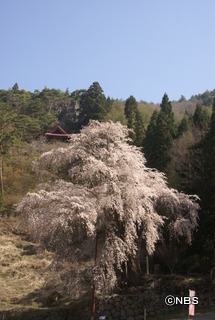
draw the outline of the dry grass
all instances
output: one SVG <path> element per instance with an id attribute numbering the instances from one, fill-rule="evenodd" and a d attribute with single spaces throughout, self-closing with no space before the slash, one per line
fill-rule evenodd
<path id="1" fill-rule="evenodd" d="M 76 299 L 80 298 L 80 294 L 85 294 L 90 287 L 85 278 L 80 288 L 80 284 L 85 270 L 90 268 L 90 263 L 78 264 L 55 260 L 54 254 L 42 249 L 41 246 L 37 245 L 26 240 L 26 236 L 14 234 L 13 227 L 15 220 L 5 218 L 0 220 L 0 312 L 17 311 L 23 311 L 32 308 L 36 309 L 61 305 L 65 305 Z M 52 300 L 52 296 L 57 293 L 60 296 L 59 301 Z"/>
<path id="2" fill-rule="evenodd" d="M 0 311 L 10 310 L 17 307 L 17 304 L 22 304 L 22 301 L 31 294 L 46 287 L 46 285 L 50 280 L 51 274 L 49 268 L 52 262 L 52 254 L 47 252 L 39 254 L 35 253 L 37 249 L 35 245 L 22 239 L 19 235 L 14 235 L 8 229 L 5 233 L 7 227 L 5 223 L 1 222 L 0 231 Z M 26 301 L 28 306 L 32 301 Z"/>

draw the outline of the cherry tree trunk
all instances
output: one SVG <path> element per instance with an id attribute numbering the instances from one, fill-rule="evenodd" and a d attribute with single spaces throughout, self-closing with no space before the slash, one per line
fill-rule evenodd
<path id="1" fill-rule="evenodd" d="M 137 256 L 135 257 L 130 257 L 128 261 L 128 282 L 129 286 L 138 286 L 139 282 L 139 280 L 141 272 L 139 257 Z"/>

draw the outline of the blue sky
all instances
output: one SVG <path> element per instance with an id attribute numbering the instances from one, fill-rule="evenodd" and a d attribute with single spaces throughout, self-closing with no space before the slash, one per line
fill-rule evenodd
<path id="1" fill-rule="evenodd" d="M 94 81 L 98 81 L 103 89 L 106 96 L 121 99 L 126 99 L 133 94 L 137 100 L 160 102 L 165 91 L 171 100 L 178 100 L 183 93 L 187 99 L 192 95 L 215 89 L 215 21 L 214 17 L 215 7 L 215 0 L 81 0 L 0 0 L 0 64 L 1 68 L 0 85 L 1 90 L 11 88 L 16 81 L 21 89 L 32 91 L 36 89 L 41 90 L 45 87 L 60 89 L 65 91 L 68 86 L 70 92 L 79 89 L 87 89 Z"/>

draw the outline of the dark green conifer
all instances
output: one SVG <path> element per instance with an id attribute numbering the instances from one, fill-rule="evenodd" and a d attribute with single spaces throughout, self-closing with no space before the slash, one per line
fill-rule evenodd
<path id="1" fill-rule="evenodd" d="M 203 141 L 203 145 L 204 171 L 204 175 L 206 180 L 206 184 L 207 188 L 212 189 L 209 191 L 214 199 L 214 205 L 215 203 L 215 99 L 214 99 L 212 112 L 211 119 L 209 127 L 209 130 L 205 137 Z"/>
<path id="2" fill-rule="evenodd" d="M 172 145 L 172 141 L 175 136 L 175 130 L 174 115 L 172 111 L 172 107 L 167 94 L 165 93 L 162 100 L 160 107 L 161 108 L 159 114 L 153 113 L 150 123 L 147 129 L 146 136 L 144 143 L 144 148 L 147 161 L 147 166 L 154 167 L 162 171 L 164 170 L 169 160 L 169 151 Z"/>
<path id="3" fill-rule="evenodd" d="M 134 142 L 135 138 L 135 131 L 134 133 L 135 125 L 135 118 L 137 110 L 137 102 L 135 98 L 131 95 L 126 101 L 125 104 L 125 108 L 124 110 L 127 121 L 127 126 L 129 129 L 133 129 L 133 132 L 130 132 L 130 137 Z"/>
<path id="4" fill-rule="evenodd" d="M 155 110 L 152 115 L 150 121 L 150 122 L 147 128 L 145 137 L 143 143 L 143 151 L 147 160 L 147 165 L 151 167 L 155 167 L 156 165 L 156 156 L 157 156 L 155 151 L 156 141 L 156 135 L 157 119 L 159 114 L 158 110 Z"/>
<path id="5" fill-rule="evenodd" d="M 107 112 L 108 102 L 107 104 L 106 98 L 101 87 L 98 82 L 94 82 L 89 88 L 89 89 L 82 94 L 80 100 L 80 108 L 79 121 L 81 125 L 87 125 L 90 119 L 102 121 Z"/>
<path id="6" fill-rule="evenodd" d="M 135 115 L 137 111 L 137 102 L 135 98 L 132 95 L 126 100 L 125 105 L 125 115 L 127 119 L 127 124 L 128 128 L 133 129 L 134 129 L 135 119 Z"/>
<path id="7" fill-rule="evenodd" d="M 179 137 L 189 129 L 189 120 L 187 115 L 184 115 L 184 116 L 181 121 L 179 125 L 177 134 L 177 138 Z"/>
<path id="8" fill-rule="evenodd" d="M 12 92 L 14 93 L 17 93 L 19 91 L 19 87 L 17 83 L 16 82 L 12 88 Z"/>
<path id="9" fill-rule="evenodd" d="M 144 137 L 145 133 L 145 130 L 143 120 L 139 111 L 137 110 L 136 109 L 135 118 L 134 131 L 135 135 L 134 144 L 138 147 L 142 147 Z"/>
<path id="10" fill-rule="evenodd" d="M 156 157 L 156 168 L 162 171 L 164 171 L 165 167 L 169 160 L 170 160 L 169 151 L 172 145 L 173 136 L 172 135 L 171 128 L 170 128 L 168 119 L 165 114 L 161 111 L 159 114 L 157 121 L 156 132 L 156 151 L 155 149 Z"/>
<path id="11" fill-rule="evenodd" d="M 175 137 L 176 128 L 175 127 L 174 118 L 174 114 L 172 110 L 172 106 L 170 101 L 169 100 L 168 95 L 165 93 L 162 99 L 162 102 L 160 106 L 161 110 L 161 112 L 165 117 L 169 130 L 173 138 L 174 137 Z"/>
<path id="12" fill-rule="evenodd" d="M 194 125 L 197 127 L 201 130 L 205 132 L 208 128 L 210 120 L 210 118 L 208 112 L 199 104 L 197 104 L 196 107 L 193 118 Z"/>
<path id="13" fill-rule="evenodd" d="M 125 108 L 124 110 L 127 121 L 127 126 L 129 129 L 133 129 L 133 132 L 130 132 L 130 136 L 133 141 L 134 145 L 139 146 L 137 147 L 142 147 L 145 130 L 143 120 L 141 115 L 138 109 L 138 105 L 136 100 L 132 95 L 126 100 L 125 104 Z"/>
<path id="14" fill-rule="evenodd" d="M 200 172 L 201 176 L 201 183 L 197 191 L 200 196 L 201 201 L 200 222 L 199 229 L 196 238 L 196 244 L 198 252 L 202 252 L 209 260 L 210 267 L 213 267 L 215 263 L 215 250 L 214 252 L 215 244 L 215 180 L 215 100 L 214 98 L 212 113 L 210 121 L 209 130 L 203 138 L 200 145 L 202 152 Z"/>

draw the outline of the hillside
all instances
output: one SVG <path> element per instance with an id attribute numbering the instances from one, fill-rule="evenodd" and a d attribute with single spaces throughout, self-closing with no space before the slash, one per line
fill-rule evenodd
<path id="1" fill-rule="evenodd" d="M 89 290 L 85 283 L 80 289 L 80 283 L 76 285 L 75 280 L 77 272 L 81 273 L 81 268 L 86 268 L 79 266 L 79 271 L 76 265 L 70 262 L 56 259 L 54 255 L 39 244 L 33 243 L 29 240 L 28 231 L 19 225 L 19 219 L 13 217 L 9 218 L 0 218 L 0 313 L 0 317 L 6 316 L 4 319 L 25 319 L 30 320 L 35 316 L 37 320 L 39 315 L 43 315 L 43 319 L 47 315 L 53 310 L 57 315 L 59 307 L 66 309 L 70 306 L 78 302 L 81 294 L 82 298 L 85 294 L 85 290 Z"/>
<path id="2" fill-rule="evenodd" d="M 0 290 L 0 315 L 3 312 L 24 310 L 29 308 L 38 307 L 49 293 L 55 288 L 56 284 L 52 283 L 53 275 L 53 267 L 52 269 L 53 258 L 52 254 L 41 249 L 39 245 L 34 244 L 27 240 L 25 232 L 21 235 L 16 233 L 15 231 L 17 223 L 17 219 L 1 218 L 0 223 L 0 239 L 1 243 L 0 252 L 0 277 L 1 281 Z M 40 295 L 41 303 L 38 299 Z"/>
<path id="3" fill-rule="evenodd" d="M 19 89 L 16 83 L 11 90 L 0 90 L 0 125 L 2 133 L 0 137 L 1 142 L 5 148 L 13 144 L 18 143 L 19 140 L 30 141 L 42 135 L 48 130 L 55 127 L 56 124 L 60 124 L 68 133 L 77 132 L 80 128 L 81 123 L 79 117 L 80 100 L 82 96 L 87 90 L 76 90 L 70 94 L 68 91 L 64 92 L 56 89 L 52 89 L 44 88 L 41 92 L 35 89 L 34 93 Z M 181 119 L 185 111 L 189 114 L 193 114 L 197 103 L 201 104 L 205 107 L 211 107 L 213 99 L 215 96 L 215 90 L 211 91 L 207 91 L 202 94 L 195 95 L 188 99 L 182 98 L 177 101 L 172 101 L 173 110 L 177 118 Z M 106 120 L 120 121 L 122 124 L 126 124 L 126 119 L 124 113 L 124 107 L 125 101 L 121 100 L 108 98 L 109 105 L 107 115 L 103 118 Z M 149 122 L 151 115 L 154 110 L 159 108 L 159 104 L 150 103 L 141 101 L 137 104 L 146 127 Z"/>
<path id="4" fill-rule="evenodd" d="M 80 115 L 80 105 L 83 95 L 89 95 L 88 90 L 76 90 L 70 94 L 68 90 L 65 92 L 55 89 L 44 88 L 41 92 L 36 89 L 34 93 L 19 89 L 18 84 L 15 84 L 12 89 L 6 90 L 0 90 L 0 137 L 1 153 L 3 161 L 4 204 L 2 210 L 5 214 L 9 214 L 13 204 L 15 203 L 30 190 L 35 187 L 36 177 L 32 181 L 32 161 L 36 159 L 41 153 L 53 147 L 51 144 L 45 146 L 44 136 L 45 132 L 52 130 L 58 123 L 69 133 L 78 132 L 82 125 L 82 119 Z M 176 125 L 179 126 L 185 114 L 190 118 L 194 113 L 197 103 L 203 104 L 203 108 L 211 115 L 211 103 L 215 91 L 207 92 L 193 96 L 188 100 L 182 98 L 178 101 L 172 101 L 172 107 L 175 118 Z M 107 108 L 106 113 L 101 120 L 106 121 L 111 120 L 115 122 L 119 121 L 126 126 L 128 120 L 124 114 L 125 101 L 119 100 L 115 100 L 107 98 Z M 144 101 L 138 102 L 138 109 L 142 123 L 142 127 L 141 131 L 143 135 L 149 123 L 154 110 L 159 110 L 159 104 L 148 103 Z M 95 86 L 95 90 L 103 91 Z M 142 140 L 143 136 L 139 138 Z"/>
<path id="5" fill-rule="evenodd" d="M 0 90 L 0 138 L 3 187 L 0 191 L 0 293 L 0 316 L 7 315 L 7 319 L 23 319 L 23 312 L 39 314 L 60 308 L 70 308 L 71 303 L 79 304 L 81 299 L 85 308 L 91 298 L 92 284 L 92 272 L 94 260 L 86 255 L 81 261 L 70 258 L 55 255 L 54 249 L 50 251 L 38 241 L 33 242 L 23 217 L 15 214 L 15 205 L 29 192 L 36 192 L 38 183 L 48 181 L 53 185 L 56 178 L 69 179 L 66 172 L 52 172 L 49 176 L 34 170 L 32 165 L 44 152 L 68 146 L 68 142 L 56 141 L 47 141 L 43 134 L 60 124 L 69 133 L 78 133 L 92 118 L 104 122 L 110 120 L 114 122 L 118 121 L 134 130 L 132 145 L 136 144 L 146 154 L 145 142 L 148 134 L 148 145 L 155 162 L 161 159 L 161 152 L 156 153 L 160 146 L 164 146 L 166 159 L 161 171 L 165 172 L 169 186 L 189 194 L 197 194 L 201 199 L 200 203 L 201 209 L 198 231 L 194 234 L 192 247 L 183 241 L 179 243 L 168 238 L 167 233 L 157 247 L 155 253 L 149 260 L 151 271 L 155 273 L 157 269 L 163 275 L 175 272 L 179 274 L 194 273 L 209 275 L 215 264 L 214 247 L 214 148 L 213 122 L 215 109 L 212 103 L 215 94 L 215 90 L 193 96 L 188 100 L 182 97 L 179 101 L 168 101 L 168 95 L 164 96 L 166 103 L 163 108 L 166 114 L 162 115 L 160 105 L 143 101 L 138 102 L 132 97 L 134 104 L 129 106 L 128 101 L 106 98 L 98 83 L 94 83 L 88 90 L 77 90 L 72 93 L 47 88 L 33 93 L 21 90 L 15 85 L 11 90 Z M 139 254 L 141 272 L 146 272 L 145 249 Z M 80 243 L 72 249 L 82 252 Z M 159 126 L 160 132 L 153 141 L 153 136 Z M 140 143 L 135 139 L 139 133 Z M 127 111 L 125 115 L 125 105 L 127 101 Z M 168 149 L 164 144 L 169 141 Z M 153 170 L 158 167 L 152 164 Z M 146 157 L 148 166 L 150 159 Z M 26 319 L 33 320 L 27 315 Z M 89 251 L 93 251 L 92 246 Z"/>

